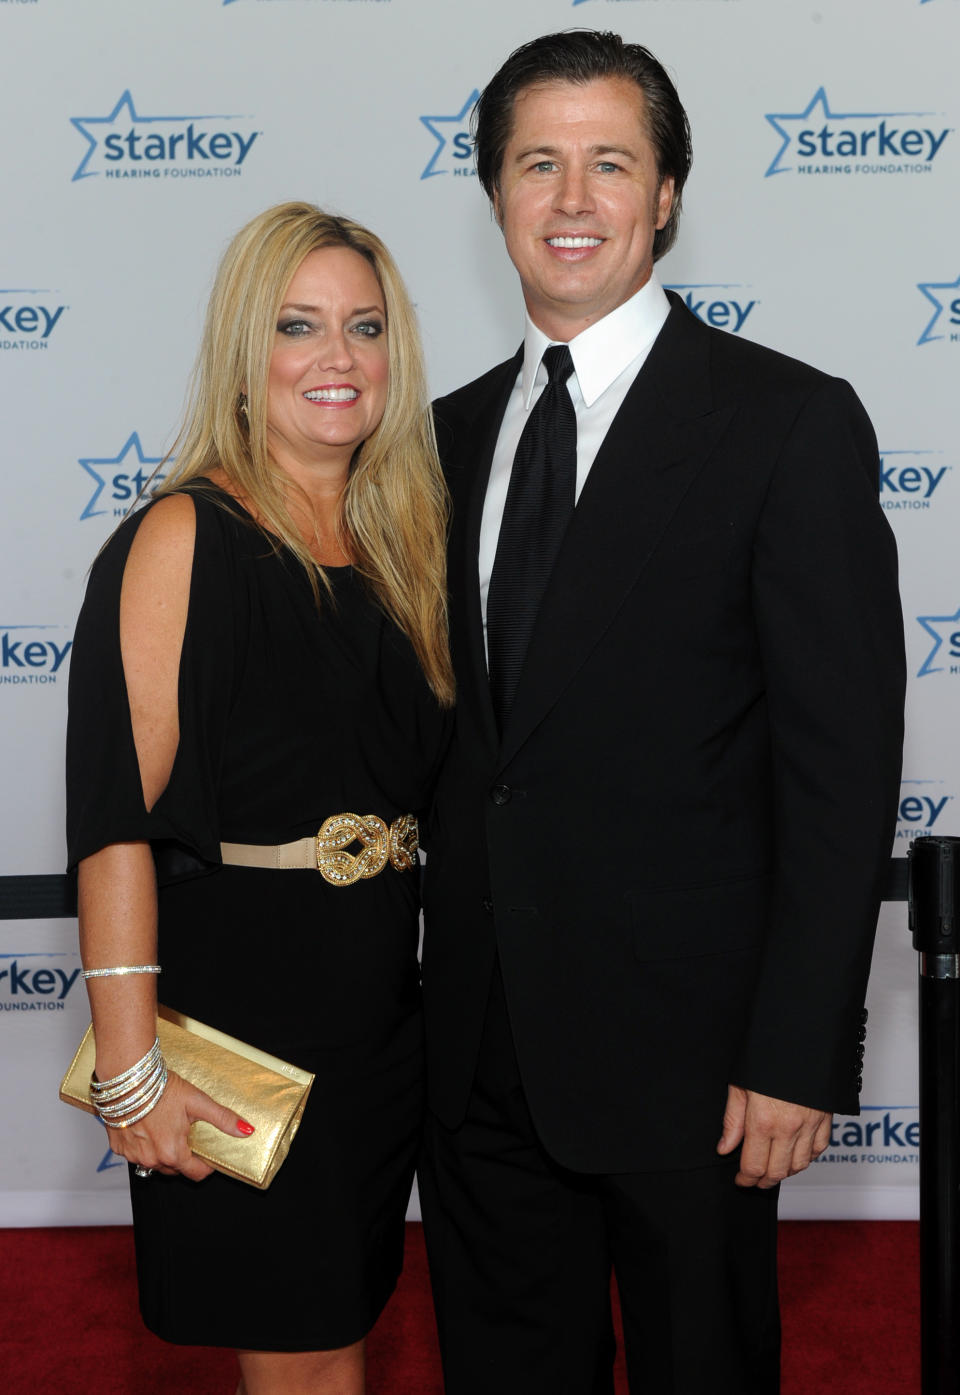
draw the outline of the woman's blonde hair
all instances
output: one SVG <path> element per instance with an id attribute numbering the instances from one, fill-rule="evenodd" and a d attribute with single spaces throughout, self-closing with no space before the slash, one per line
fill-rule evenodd
<path id="1" fill-rule="evenodd" d="M 361 225 L 302 202 L 287 202 L 263 211 L 236 234 L 222 259 L 212 291 L 184 425 L 169 454 L 176 461 L 157 493 L 167 493 L 221 468 L 267 534 L 285 544 L 307 570 L 319 606 L 321 585 L 329 592 L 327 578 L 298 533 L 288 508 L 289 479 L 271 460 L 267 446 L 267 381 L 279 310 L 295 272 L 309 252 L 330 247 L 350 248 L 369 261 L 385 299 L 389 376 L 383 420 L 356 451 L 341 502 L 340 530 L 348 535 L 356 568 L 365 578 L 385 611 L 409 637 L 432 690 L 444 705 L 452 704 L 454 685 L 447 638 L 445 551 L 448 499 L 438 459 L 421 346 L 414 312 L 396 265 L 382 241 Z"/>

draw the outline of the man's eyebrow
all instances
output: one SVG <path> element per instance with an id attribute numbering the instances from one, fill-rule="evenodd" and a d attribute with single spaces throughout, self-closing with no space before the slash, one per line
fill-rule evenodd
<path id="1" fill-rule="evenodd" d="M 562 153 L 558 147 L 539 144 L 519 151 L 514 158 L 517 164 L 537 155 L 552 158 L 556 158 Z M 637 159 L 637 152 L 633 149 L 624 146 L 609 144 L 597 144 L 588 148 L 587 153 L 592 156 L 599 156 L 613 154 L 617 154 L 633 159 Z"/>
<path id="2" fill-rule="evenodd" d="M 544 145 L 536 145 L 519 151 L 514 158 L 516 162 L 521 162 L 536 154 L 546 156 L 553 158 L 561 152 L 555 147 Z"/>
<path id="3" fill-rule="evenodd" d="M 590 153 L 595 155 L 612 154 L 618 154 L 626 156 L 630 158 L 637 158 L 637 152 L 633 148 L 619 145 L 605 144 L 591 147 Z"/>

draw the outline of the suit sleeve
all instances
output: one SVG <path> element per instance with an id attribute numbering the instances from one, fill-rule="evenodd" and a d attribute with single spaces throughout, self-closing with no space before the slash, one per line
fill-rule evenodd
<path id="1" fill-rule="evenodd" d="M 878 454 L 872 426 L 848 384 L 829 379 L 806 400 L 784 442 L 759 521 L 754 550 L 753 603 L 767 693 L 774 777 L 774 890 L 764 953 L 734 1084 L 797 1103 L 843 1113 L 857 1113 L 862 1050 L 858 1049 L 863 1005 L 885 870 L 891 849 L 900 776 L 905 668 L 895 542 L 878 501 Z"/>

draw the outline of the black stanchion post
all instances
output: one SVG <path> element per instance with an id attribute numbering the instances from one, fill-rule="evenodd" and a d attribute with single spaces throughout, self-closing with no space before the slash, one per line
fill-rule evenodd
<path id="1" fill-rule="evenodd" d="M 916 840 L 910 848 L 909 920 L 915 949 L 919 952 L 920 1059 L 920 1154 L 922 1395 L 956 1395 L 960 1387 L 960 1123 L 960 899 L 960 837 L 924 837 Z"/>

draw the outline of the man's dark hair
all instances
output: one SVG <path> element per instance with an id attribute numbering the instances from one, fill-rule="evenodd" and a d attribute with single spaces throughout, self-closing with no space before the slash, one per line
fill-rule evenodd
<path id="1" fill-rule="evenodd" d="M 677 236 L 682 191 L 693 159 L 689 122 L 673 83 L 658 60 L 642 45 L 626 42 L 616 33 L 590 30 L 572 30 L 542 36 L 516 49 L 486 86 L 475 107 L 472 118 L 477 171 L 482 186 L 493 203 L 499 193 L 503 156 L 512 132 L 515 100 L 528 87 L 552 82 L 587 83 L 597 79 L 624 78 L 635 82 L 644 96 L 648 137 L 653 145 L 660 180 L 671 175 L 674 181 L 674 195 L 669 221 L 655 234 L 653 252 L 655 261 L 669 251 Z"/>

